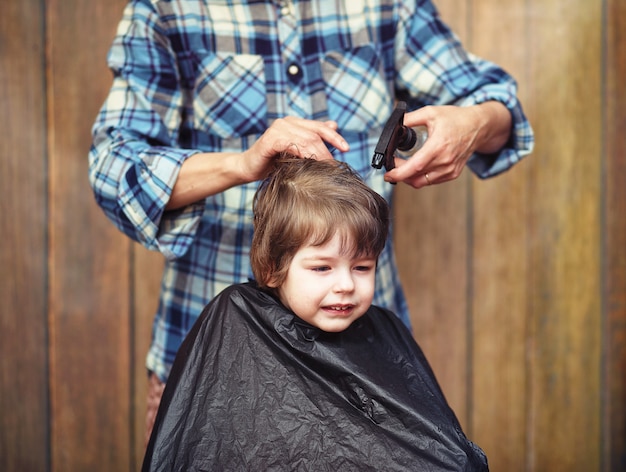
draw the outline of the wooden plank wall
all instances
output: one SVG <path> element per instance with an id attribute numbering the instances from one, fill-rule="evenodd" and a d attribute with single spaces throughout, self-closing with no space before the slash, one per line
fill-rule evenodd
<path id="1" fill-rule="evenodd" d="M 623 0 L 609 0 L 605 6 L 606 24 L 605 30 L 606 60 L 603 69 L 605 79 L 603 101 L 603 130 L 605 159 L 603 169 L 603 201 L 602 244 L 604 285 L 602 290 L 604 322 L 603 329 L 603 395 L 604 403 L 602 413 L 603 423 L 603 455 L 606 470 L 626 470 L 626 277 L 626 110 L 626 4 Z"/>
<path id="2" fill-rule="evenodd" d="M 37 0 L 22 0 L 3 5 L 3 13 L 0 18 L 0 127 L 2 134 L 0 141 L 0 261 L 0 360 L 0 469 L 8 471 L 44 471 L 48 462 L 50 413 L 47 394 L 48 378 L 47 299 L 47 198 L 46 119 L 44 13 Z"/>
<path id="3" fill-rule="evenodd" d="M 110 74 L 102 60 L 106 54 L 123 2 L 96 2 L 55 0 L 46 2 L 47 32 L 49 163 L 49 302 L 50 347 L 51 463 L 54 470 L 124 470 L 130 467 L 131 437 L 131 374 L 135 371 L 130 349 L 131 320 L 130 315 L 131 271 L 130 244 L 103 216 L 95 204 L 87 179 L 87 154 L 90 144 L 90 125 L 104 99 L 106 88 L 110 83 Z"/>
<path id="4" fill-rule="evenodd" d="M 626 168 L 626 2 L 616 0 L 438 0 L 442 14 L 472 51 L 502 65 L 518 79 L 522 99 L 536 131 L 537 143 L 533 156 L 499 178 L 481 182 L 467 172 L 453 183 L 418 192 L 399 185 L 395 221 L 399 263 L 412 311 L 415 335 L 426 352 L 449 399 L 470 437 L 486 450 L 493 471 L 620 471 L 626 469 Z M 142 457 L 146 379 L 143 365 L 158 288 L 161 258 L 131 243 L 113 228 L 95 205 L 87 180 L 87 153 L 90 143 L 90 127 L 111 81 L 104 59 L 126 0 L 5 0 L 0 18 L 0 128 L 4 131 L 0 146 L 0 300 L 0 471 L 137 470 Z"/>

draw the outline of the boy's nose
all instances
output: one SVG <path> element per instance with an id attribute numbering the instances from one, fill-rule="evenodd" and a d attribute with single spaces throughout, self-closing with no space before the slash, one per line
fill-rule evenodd
<path id="1" fill-rule="evenodd" d="M 337 279 L 336 279 L 334 288 L 335 292 L 350 292 L 354 290 L 354 281 L 352 275 L 349 271 L 340 271 L 337 275 Z"/>

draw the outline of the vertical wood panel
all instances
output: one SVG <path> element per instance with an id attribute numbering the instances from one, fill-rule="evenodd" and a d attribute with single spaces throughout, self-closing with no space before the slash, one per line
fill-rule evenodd
<path id="1" fill-rule="evenodd" d="M 616 472 L 626 470 L 626 184 L 626 76 L 626 3 L 622 0 L 607 0 L 606 19 L 606 61 L 605 72 L 606 82 L 605 95 L 606 163 L 604 181 L 605 185 L 604 230 L 604 253 L 606 286 L 604 291 L 606 316 L 605 325 L 605 400 L 604 415 L 605 423 L 603 444 L 605 459 L 604 470 Z"/>
<path id="2" fill-rule="evenodd" d="M 527 192 L 529 162 L 536 157 L 530 157 L 503 175 L 473 185 L 472 310 L 472 390 L 471 431 L 475 440 L 486 451 L 491 469 L 511 472 L 526 470 L 526 415 L 527 395 L 526 360 L 528 272 L 527 231 L 529 196 Z M 519 86 L 518 94 L 523 104 L 527 103 L 527 64 L 525 0 L 474 0 L 471 23 L 472 49 L 476 54 L 497 63 L 515 77 Z"/>
<path id="3" fill-rule="evenodd" d="M 451 406 L 464 427 L 467 423 L 467 386 L 468 380 L 467 361 L 467 217 L 469 176 L 467 172 L 455 181 L 444 185 L 417 190 L 401 184 L 396 188 L 394 229 L 398 267 L 410 308 L 414 336 L 424 351 Z M 436 3 L 443 18 L 463 40 L 466 35 L 467 8 L 465 1 L 443 0 Z"/>
<path id="4" fill-rule="evenodd" d="M 48 2 L 50 126 L 50 191 L 51 239 L 50 288 L 51 312 L 51 356 L 52 460 L 53 470 L 63 471 L 102 470 L 128 470 L 130 463 L 130 405 L 129 241 L 107 221 L 96 205 L 87 178 L 87 155 L 91 141 L 90 128 L 112 78 L 103 61 L 121 11 L 110 3 L 73 0 L 57 0 Z"/>
<path id="5" fill-rule="evenodd" d="M 39 0 L 9 0 L 4 2 L 0 19 L 0 126 L 2 134 L 0 141 L 0 267 L 0 299 L 2 303 L 0 310 L 0 470 L 9 471 L 46 470 L 48 458 L 47 355 L 46 298 L 46 235 L 45 88 L 43 11 Z"/>
<path id="6" fill-rule="evenodd" d="M 147 386 L 147 375 L 145 367 L 145 361 L 151 338 L 152 325 L 158 304 L 161 277 L 164 264 L 163 256 L 159 253 L 149 251 L 136 244 L 133 248 L 134 279 L 133 288 L 134 307 L 133 312 L 133 358 L 131 367 L 133 374 L 134 393 L 133 398 L 134 438 L 133 450 L 135 470 L 139 470 L 145 453 L 145 429 Z"/>
<path id="7" fill-rule="evenodd" d="M 536 121 L 537 148 L 531 164 L 529 194 L 531 199 L 530 240 L 531 285 L 529 292 L 531 302 L 529 316 L 531 320 L 529 417 L 531 432 L 528 447 L 530 470 L 596 471 L 600 464 L 600 285 L 600 230 L 601 111 L 600 107 L 601 89 L 601 0 L 579 0 L 567 2 L 556 0 L 530 0 L 529 6 L 532 17 L 529 34 L 531 96 L 532 108 L 542 118 Z"/>

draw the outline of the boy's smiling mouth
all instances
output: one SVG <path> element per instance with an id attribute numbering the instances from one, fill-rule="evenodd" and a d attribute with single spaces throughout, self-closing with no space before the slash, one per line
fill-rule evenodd
<path id="1" fill-rule="evenodd" d="M 349 313 L 350 312 L 354 309 L 355 305 L 350 304 L 348 305 L 333 305 L 325 307 L 323 308 L 326 310 L 334 313 L 341 314 Z"/>

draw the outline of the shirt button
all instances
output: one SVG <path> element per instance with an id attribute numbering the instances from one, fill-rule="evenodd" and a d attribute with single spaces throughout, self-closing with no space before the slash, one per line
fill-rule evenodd
<path id="1" fill-rule="evenodd" d="M 295 64 L 291 64 L 288 68 L 288 74 L 294 77 L 300 74 L 300 68 Z"/>
<path id="2" fill-rule="evenodd" d="M 283 16 L 287 16 L 290 15 L 290 10 L 289 6 L 285 5 L 281 7 L 281 13 Z"/>

